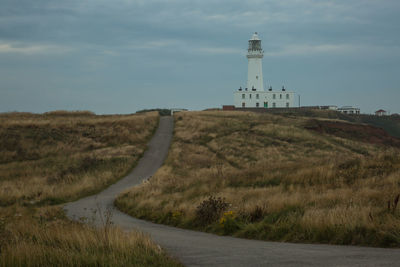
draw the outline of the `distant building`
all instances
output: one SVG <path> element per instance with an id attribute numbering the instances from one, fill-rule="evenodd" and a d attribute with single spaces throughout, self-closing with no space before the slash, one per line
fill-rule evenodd
<path id="1" fill-rule="evenodd" d="M 320 106 L 320 109 L 327 110 L 338 110 L 338 107 L 335 105 L 329 105 L 327 106 Z"/>
<path id="2" fill-rule="evenodd" d="M 240 87 L 234 94 L 234 104 L 235 108 L 290 108 L 295 106 L 295 92 L 291 91 L 287 91 L 284 85 L 281 90 L 273 90 L 271 86 L 266 92 L 264 89 L 263 82 L 262 65 L 263 51 L 261 45 L 261 41 L 258 36 L 257 31 L 249 41 L 248 51 L 247 55 L 248 61 L 248 74 L 247 87 L 243 89 Z"/>
<path id="3" fill-rule="evenodd" d="M 386 116 L 387 115 L 387 111 L 386 111 L 382 109 L 375 111 L 375 115 L 378 116 Z"/>
<path id="4" fill-rule="evenodd" d="M 337 109 L 337 111 L 338 111 L 345 114 L 360 114 L 360 109 L 355 107 L 349 106 L 344 106 L 342 107 Z"/>
<path id="5" fill-rule="evenodd" d="M 225 110 L 234 110 L 235 108 L 235 106 L 231 105 L 223 105 L 222 109 Z"/>
<path id="6" fill-rule="evenodd" d="M 299 108 L 306 109 L 313 109 L 328 110 L 332 110 L 337 111 L 338 109 L 339 108 L 335 105 L 328 105 L 326 106 L 302 106 Z"/>

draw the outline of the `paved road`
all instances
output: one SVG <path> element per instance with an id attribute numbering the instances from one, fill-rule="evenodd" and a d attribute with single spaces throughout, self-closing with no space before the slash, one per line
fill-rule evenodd
<path id="1" fill-rule="evenodd" d="M 121 226 L 124 230 L 137 229 L 150 234 L 154 241 L 158 243 L 170 253 L 187 266 L 392 266 L 400 266 L 400 249 L 387 249 L 346 246 L 280 243 L 241 239 L 229 237 L 223 237 L 205 233 L 187 230 L 156 224 L 133 218 L 115 209 L 112 218 L 114 224 Z M 85 198 L 65 205 L 68 217 L 77 219 L 81 217 L 93 218 L 93 210 L 100 209 L 104 211 L 108 208 L 113 208 L 113 201 L 120 192 L 139 183 L 153 175 L 162 164 L 168 153 L 168 149 L 172 138 L 173 126 L 173 118 L 162 116 L 159 127 L 149 144 L 149 148 L 139 162 L 136 168 L 126 177 L 97 195 Z M 97 216 L 96 222 L 100 224 L 100 220 Z"/>

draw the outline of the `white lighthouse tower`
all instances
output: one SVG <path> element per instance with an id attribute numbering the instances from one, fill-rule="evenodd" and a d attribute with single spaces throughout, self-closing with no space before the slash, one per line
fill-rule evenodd
<path id="1" fill-rule="evenodd" d="M 263 52 L 261 45 L 261 41 L 258 36 L 257 31 L 248 42 L 248 50 L 247 54 L 248 62 L 248 71 L 247 86 L 244 88 L 241 87 L 234 92 L 234 108 L 263 108 L 267 109 L 272 108 L 290 108 L 294 107 L 295 101 L 295 91 L 288 91 L 283 85 L 281 90 L 273 90 L 271 85 L 265 92 L 263 82 L 262 64 Z"/>
<path id="2" fill-rule="evenodd" d="M 247 55 L 248 61 L 248 73 L 247 86 L 248 90 L 255 91 L 264 91 L 263 84 L 262 61 L 263 55 L 263 51 L 261 45 L 261 41 L 258 36 L 257 32 L 255 32 L 252 37 L 248 42 L 248 51 Z"/>

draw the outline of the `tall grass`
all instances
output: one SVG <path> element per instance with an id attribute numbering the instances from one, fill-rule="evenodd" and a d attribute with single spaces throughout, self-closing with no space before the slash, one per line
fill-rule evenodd
<path id="1" fill-rule="evenodd" d="M 109 224 L 106 230 L 88 225 L 69 221 L 64 218 L 62 210 L 58 208 L 43 208 L 34 212 L 21 211 L 17 217 L 11 217 L 12 224 L 8 223 L 2 230 L 2 237 L 6 239 L 1 243 L 0 266 L 182 266 L 169 258 L 161 248 L 152 242 L 148 236 L 134 231 L 127 234 Z"/>
<path id="2" fill-rule="evenodd" d="M 358 141 L 347 133 L 347 138 L 329 134 L 323 134 L 305 129 L 311 119 L 306 116 L 300 116 L 228 112 L 186 112 L 176 114 L 175 135 L 166 163 L 149 181 L 122 194 L 115 202 L 119 208 L 135 216 L 182 227 L 198 229 L 216 233 L 261 239 L 300 242 L 315 242 L 380 246 L 400 246 L 400 208 L 388 210 L 388 200 L 393 203 L 400 191 L 400 152 L 398 148 L 364 142 Z M 230 204 L 226 211 L 235 214 L 204 226 L 196 222 L 196 208 L 210 196 L 220 197 Z M 230 222 L 221 225 L 220 220 Z"/>

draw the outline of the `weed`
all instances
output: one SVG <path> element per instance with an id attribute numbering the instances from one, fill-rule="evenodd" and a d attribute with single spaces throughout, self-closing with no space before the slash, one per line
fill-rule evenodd
<path id="1" fill-rule="evenodd" d="M 241 229 L 239 222 L 237 220 L 237 216 L 235 212 L 233 211 L 227 211 L 226 213 L 225 211 L 219 221 L 221 228 L 222 226 L 223 232 L 226 236 L 227 235 L 231 234 Z"/>
<path id="2" fill-rule="evenodd" d="M 257 205 L 256 205 L 253 210 L 249 213 L 249 221 L 253 223 L 261 220 L 262 219 L 263 219 L 265 211 L 265 208 L 261 207 Z"/>
<path id="3" fill-rule="evenodd" d="M 393 201 L 389 200 L 388 200 L 387 204 L 387 208 L 388 212 L 390 212 L 394 214 L 396 210 L 399 200 L 400 196 L 400 194 L 398 194 L 394 199 Z"/>

